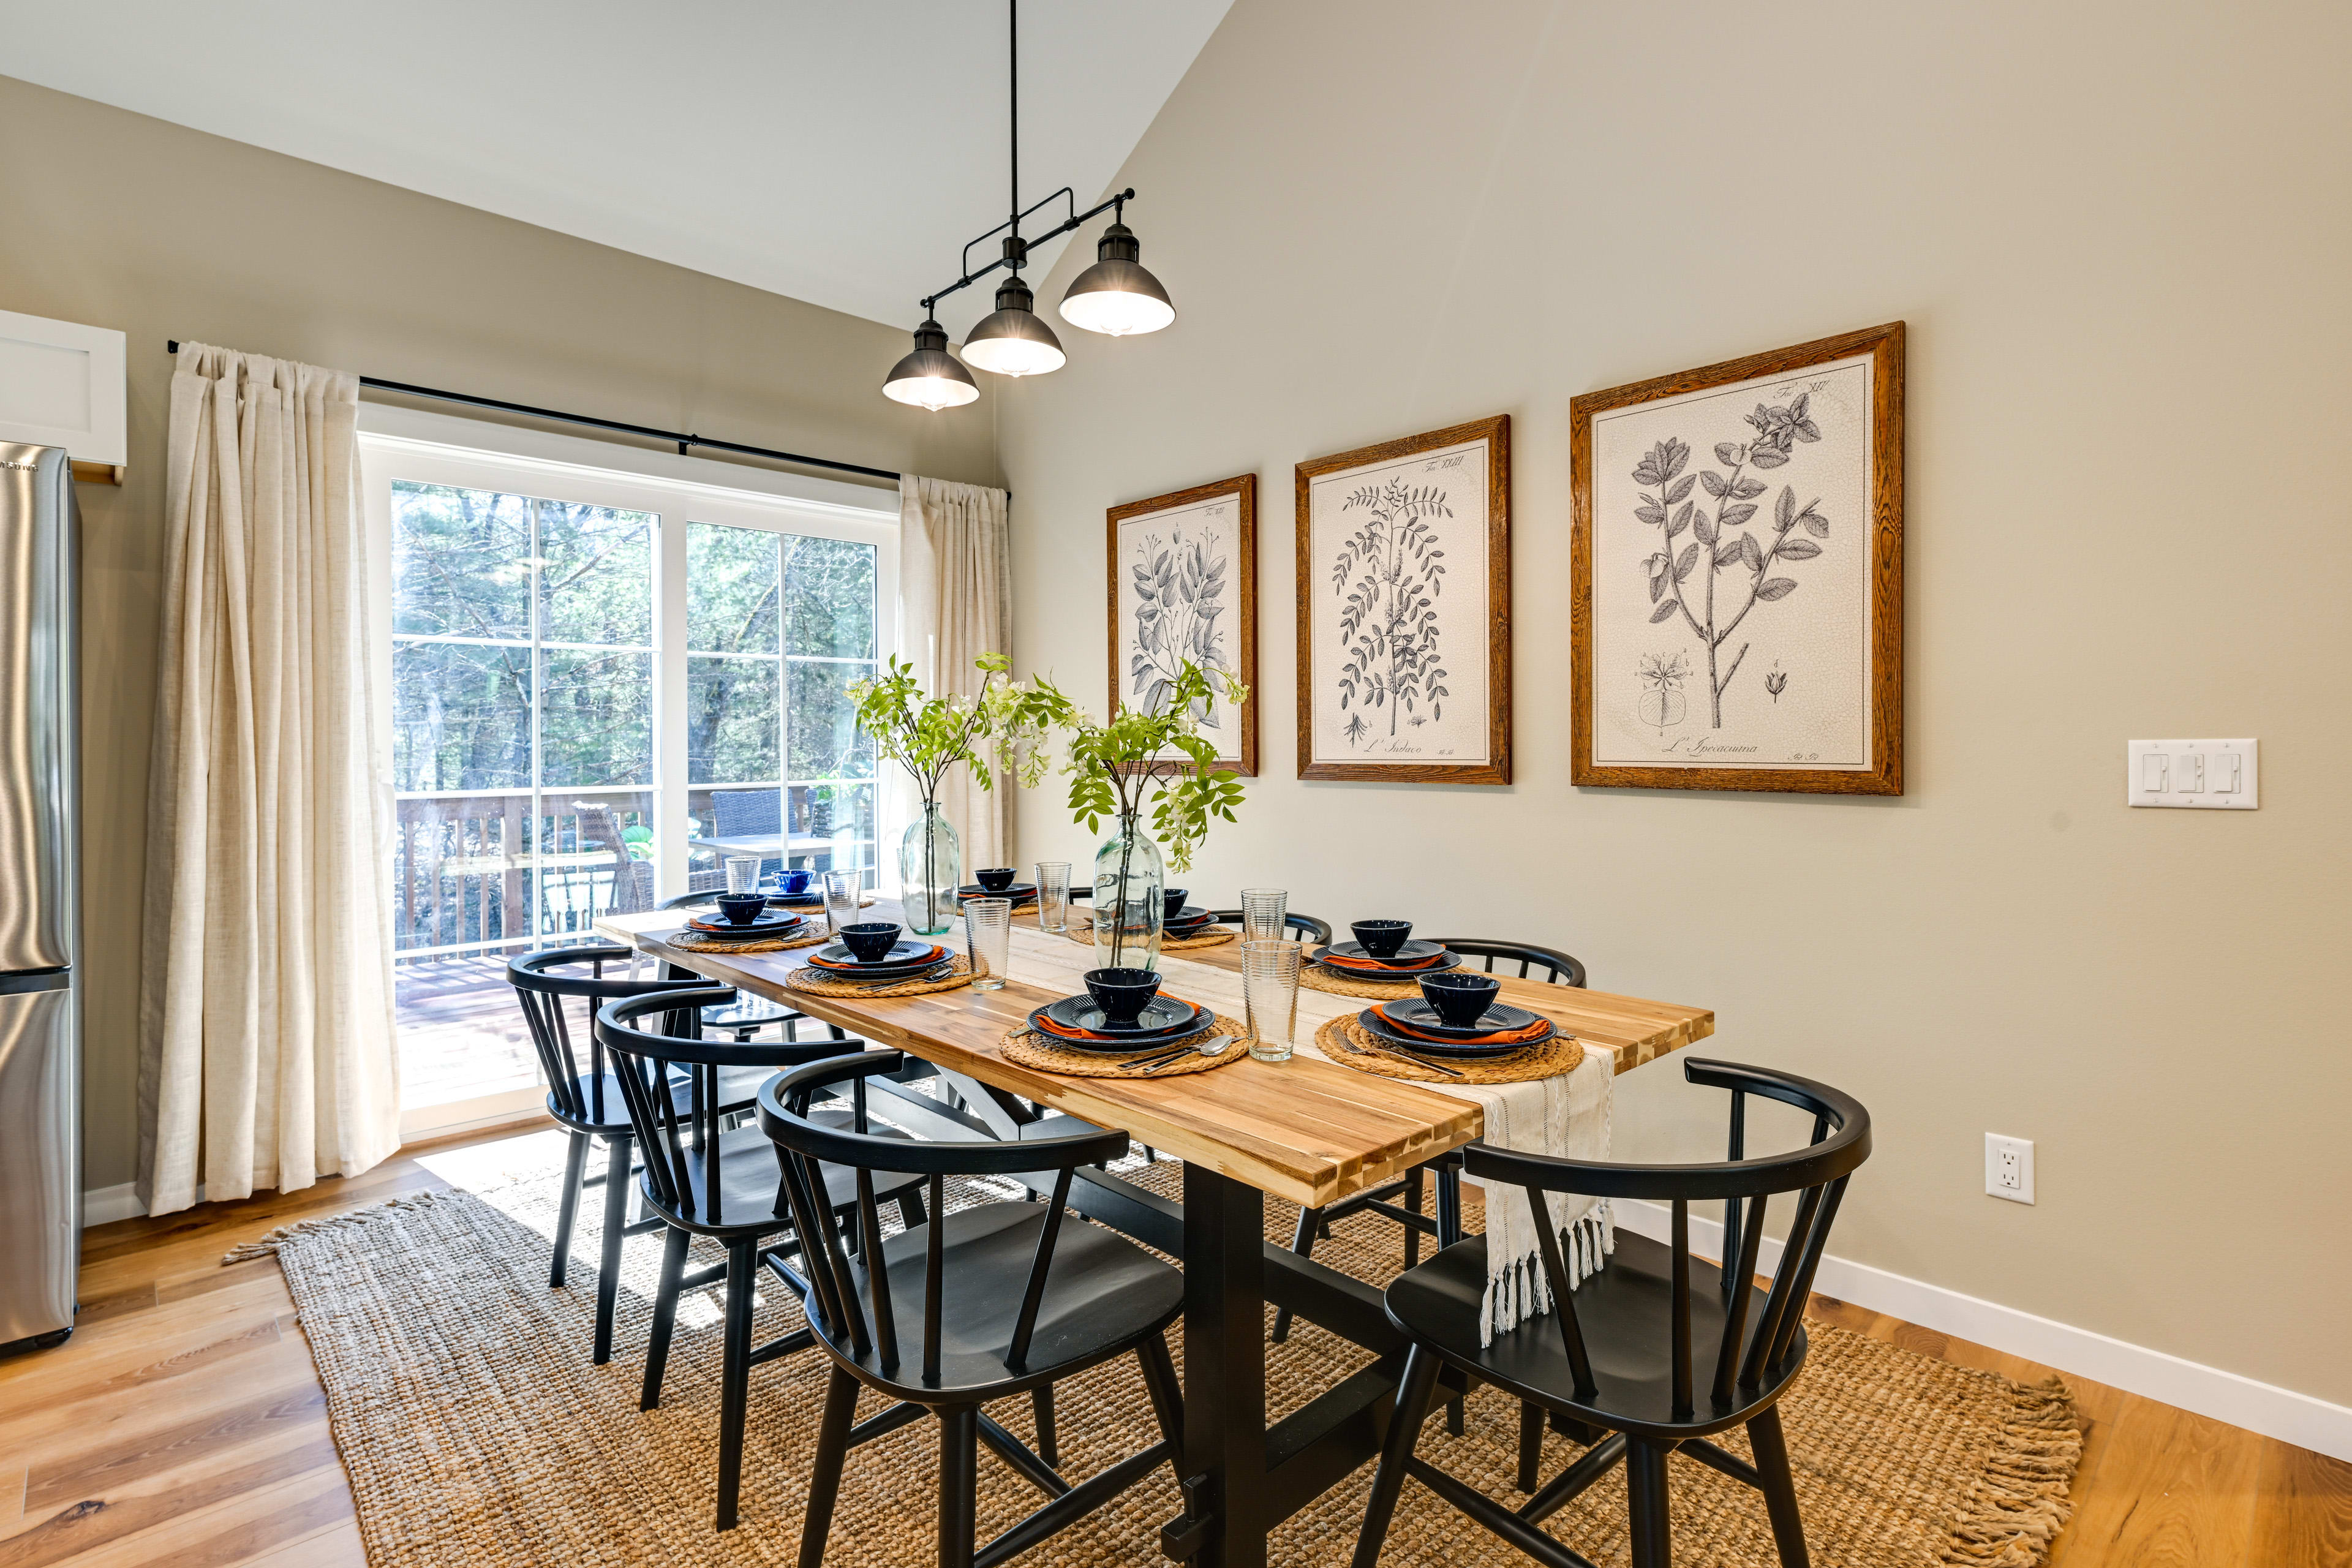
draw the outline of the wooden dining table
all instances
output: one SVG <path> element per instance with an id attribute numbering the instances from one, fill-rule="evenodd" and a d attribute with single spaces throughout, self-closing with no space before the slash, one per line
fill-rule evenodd
<path id="1" fill-rule="evenodd" d="M 902 1083 L 876 1112 L 921 1136 L 1015 1136 L 1032 1104 L 1113 1129 L 1182 1161 L 1181 1203 L 1106 1172 L 1079 1171 L 1070 1202 L 1076 1210 L 1181 1259 L 1184 1272 L 1183 1513 L 1163 1527 L 1161 1545 L 1171 1557 L 1212 1568 L 1263 1568 L 1270 1531 L 1379 1452 L 1406 1344 L 1384 1313 L 1380 1289 L 1265 1240 L 1265 1195 L 1324 1207 L 1477 1139 L 1483 1112 L 1474 1101 L 1303 1055 L 1276 1065 L 1244 1058 L 1210 1071 L 1156 1079 L 1080 1078 L 1043 1071 L 1006 1058 L 1001 1041 L 1035 1009 L 1068 993 L 1015 952 L 1004 986 L 907 996 L 823 996 L 788 987 L 785 978 L 818 947 L 764 953 L 712 952 L 673 946 L 681 916 L 658 911 L 600 918 L 596 931 L 665 963 L 756 994 L 929 1065 L 962 1090 L 959 1106 Z M 1502 975 L 1502 999 L 1544 1015 L 1624 1071 L 1712 1035 L 1711 1010 Z M 1265 1306 L 1281 1306 L 1374 1352 L 1378 1361 L 1269 1427 L 1265 1420 Z M 1238 972 L 1238 942 L 1166 956 Z"/>

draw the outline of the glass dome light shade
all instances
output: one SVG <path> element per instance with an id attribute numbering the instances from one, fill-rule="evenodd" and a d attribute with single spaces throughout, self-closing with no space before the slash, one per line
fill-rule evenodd
<path id="1" fill-rule="evenodd" d="M 891 369 L 882 391 L 892 400 L 934 411 L 971 403 L 979 397 L 979 389 L 970 372 L 947 351 L 947 334 L 935 320 L 929 320 L 915 331 L 915 349 Z"/>
<path id="2" fill-rule="evenodd" d="M 1139 262 L 1139 246 L 1131 230 L 1117 221 L 1100 237 L 1097 262 L 1078 275 L 1066 290 L 1059 310 L 1066 321 L 1082 329 L 1116 336 L 1133 335 L 1160 330 L 1172 323 L 1176 313 L 1162 285 Z"/>
<path id="3" fill-rule="evenodd" d="M 982 321 L 967 337 L 962 354 L 966 362 L 976 368 L 1010 377 L 1043 374 L 1059 369 L 1067 359 L 1054 331 L 1034 312 L 1034 294 L 1016 274 L 997 289 L 995 311 Z"/>

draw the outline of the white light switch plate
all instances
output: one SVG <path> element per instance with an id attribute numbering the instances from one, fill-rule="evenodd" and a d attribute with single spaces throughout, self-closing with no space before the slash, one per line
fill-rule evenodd
<path id="1" fill-rule="evenodd" d="M 2252 809 L 2258 807 L 2257 775 L 2258 742 L 2252 739 L 2231 740 L 2134 740 L 2127 742 L 2127 805 L 2139 806 Z"/>

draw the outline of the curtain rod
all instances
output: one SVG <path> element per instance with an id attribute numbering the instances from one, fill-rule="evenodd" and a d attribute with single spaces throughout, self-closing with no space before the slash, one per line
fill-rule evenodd
<path id="1" fill-rule="evenodd" d="M 869 476 L 897 482 L 901 477 L 897 471 L 774 449 L 709 438 L 480 396 L 363 376 L 358 378 L 362 387 L 494 410 L 554 422 L 577 425 L 676 444 L 680 456 L 696 447 L 752 457 L 801 466 Z M 181 345 L 178 340 L 166 340 L 169 352 L 177 354 Z"/>

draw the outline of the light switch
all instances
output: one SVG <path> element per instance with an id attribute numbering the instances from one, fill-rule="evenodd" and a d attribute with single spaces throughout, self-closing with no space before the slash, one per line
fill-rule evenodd
<path id="1" fill-rule="evenodd" d="M 2252 739 L 2228 740 L 2135 740 L 2127 742 L 2127 805 L 2245 810 L 2258 807 L 2259 744 Z"/>

